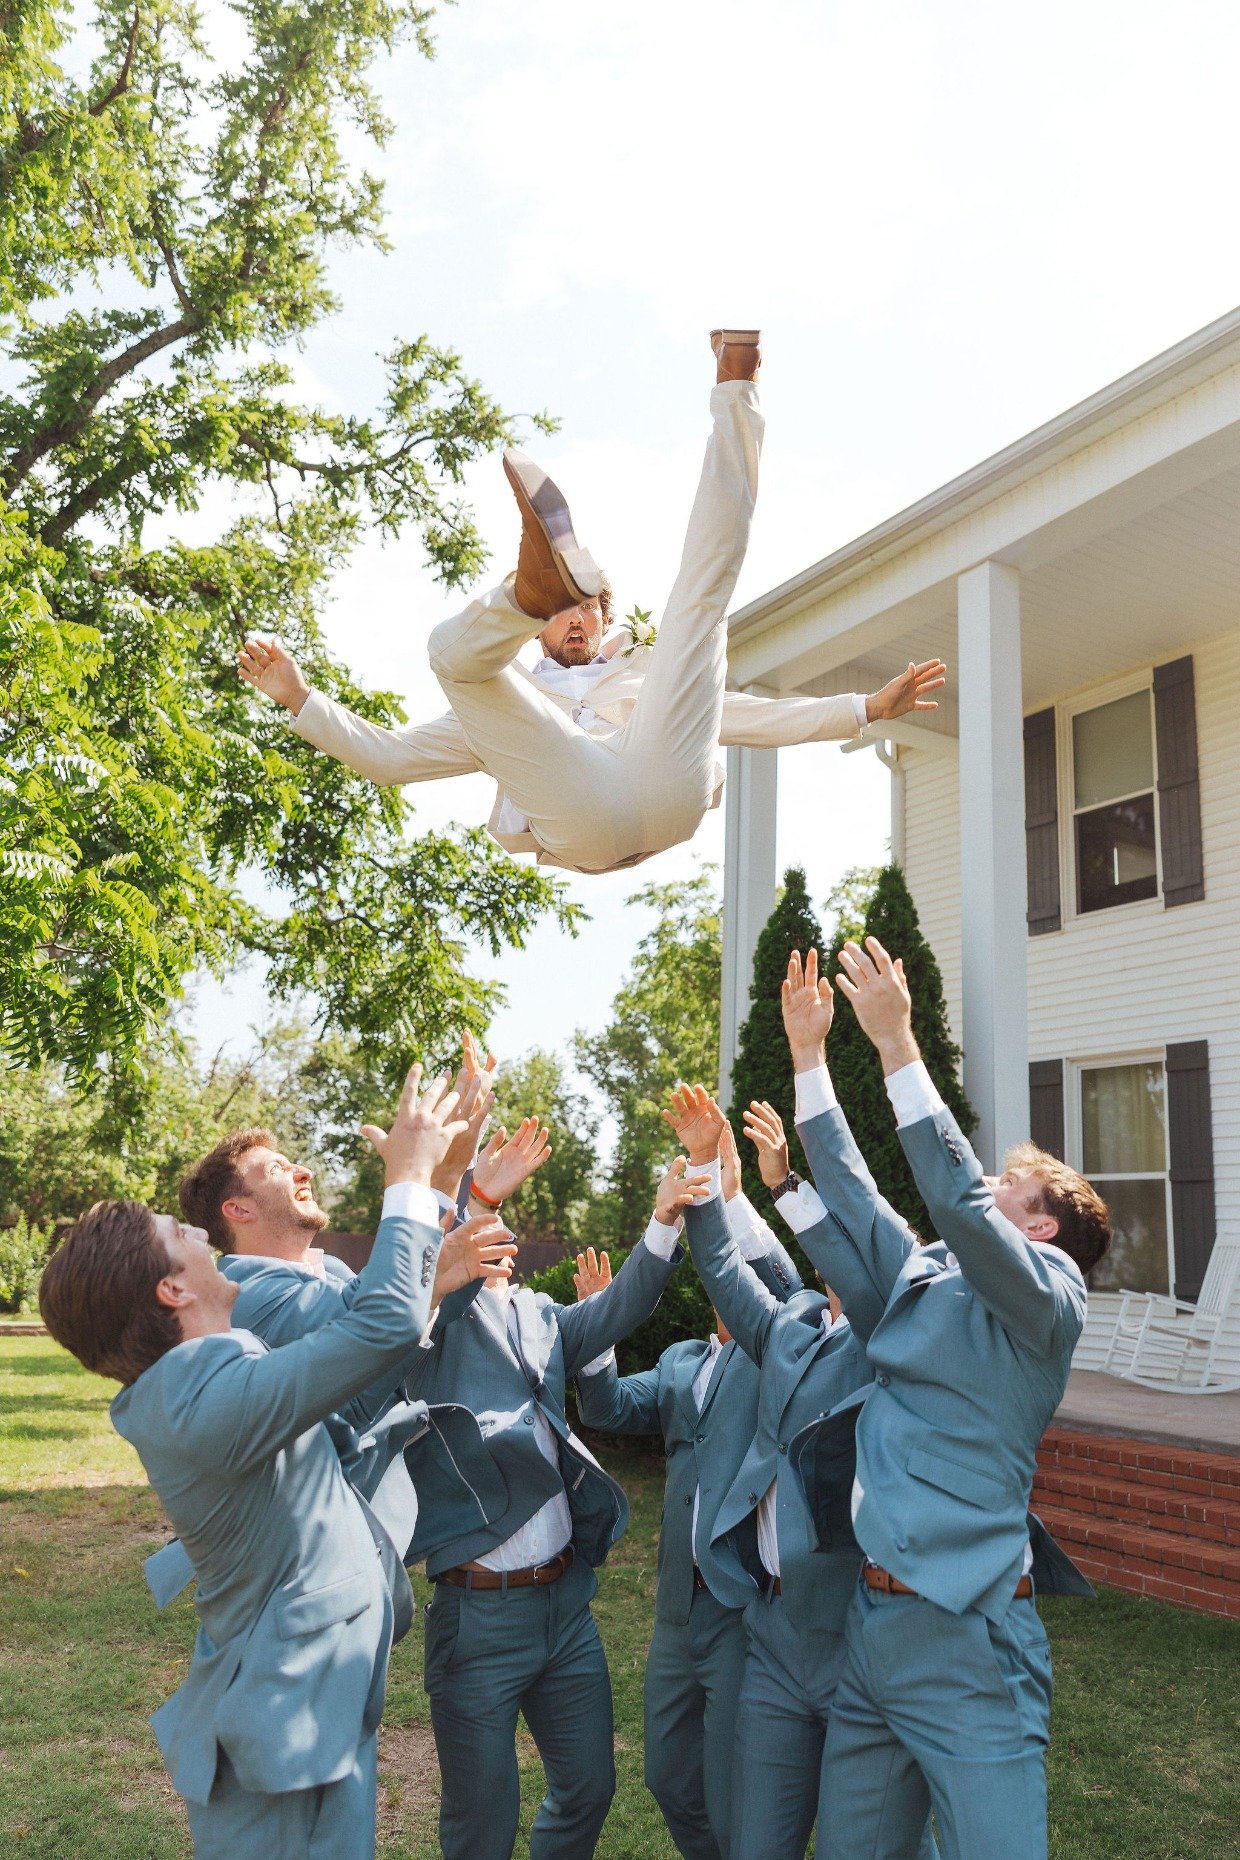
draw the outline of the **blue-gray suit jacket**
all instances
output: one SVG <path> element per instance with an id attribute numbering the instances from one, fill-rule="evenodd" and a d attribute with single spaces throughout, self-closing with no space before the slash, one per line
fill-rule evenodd
<path id="1" fill-rule="evenodd" d="M 418 1495 L 419 1515 L 410 1557 L 425 1554 L 429 1576 L 493 1551 L 561 1490 L 567 1491 L 576 1551 L 593 1566 L 601 1563 L 628 1523 L 625 1495 L 573 1436 L 564 1415 L 566 1378 L 622 1340 L 651 1314 L 681 1256 L 679 1249 L 665 1262 L 641 1244 L 632 1251 L 609 1287 L 580 1304 L 564 1305 L 522 1286 L 511 1293 L 518 1336 L 515 1356 L 500 1340 L 477 1300 L 445 1321 L 442 1306 L 427 1347 L 416 1351 L 405 1382 L 409 1394 L 433 1404 L 455 1404 L 488 1417 L 485 1434 L 476 1422 L 473 1448 L 449 1457 L 431 1435 L 408 1450 L 407 1459 Z M 534 1432 L 536 1411 L 549 1423 L 558 1441 L 558 1468 L 542 1456 Z"/>
<path id="2" fill-rule="evenodd" d="M 810 1258 L 840 1298 L 856 1330 L 865 1338 L 875 1380 L 856 1424 L 857 1475 L 863 1491 L 855 1531 L 868 1556 L 937 1604 L 957 1614 L 973 1606 L 997 1622 L 1008 1608 L 1032 1537 L 1035 1585 L 1042 1590 L 1090 1594 L 1089 1585 L 1028 1512 L 1037 1445 L 1063 1394 L 1086 1309 L 1085 1281 L 1073 1260 L 1054 1247 L 1033 1243 L 999 1213 L 969 1144 L 946 1109 L 901 1129 L 900 1139 L 941 1241 L 925 1247 L 881 1196 L 838 1107 L 797 1125 L 827 1217 L 799 1237 Z"/>
<path id="3" fill-rule="evenodd" d="M 168 1352 L 112 1400 L 111 1415 L 118 1432 L 132 1443 L 194 1566 L 199 1629 L 187 1679 L 151 1720 L 173 1782 L 187 1800 L 207 1802 L 223 1748 L 245 1789 L 276 1794 L 328 1784 L 344 1776 L 381 1716 L 393 1619 L 392 1601 L 371 1530 L 345 1475 L 324 1419 L 402 1361 L 426 1323 L 440 1231 L 405 1218 L 382 1221 L 371 1259 L 346 1315 L 289 1347 L 273 1351 L 251 1333 L 238 1330 L 188 1341 Z"/>
<path id="4" fill-rule="evenodd" d="M 829 1303 L 821 1293 L 802 1290 L 783 1304 L 765 1289 L 728 1231 L 719 1198 L 684 1211 L 690 1250 L 714 1306 L 736 1340 L 761 1373 L 755 1437 L 714 1521 L 714 1543 L 751 1526 L 754 1512 L 774 1480 L 782 1594 L 793 1621 L 803 1629 L 841 1630 L 862 1557 L 848 1517 L 854 1466 L 851 1431 L 856 1396 L 870 1375 L 862 1344 L 844 1320 L 828 1332 L 822 1320 Z M 818 1444 L 822 1424 L 843 1405 L 843 1415 L 825 1449 Z"/>
<path id="5" fill-rule="evenodd" d="M 658 1553 L 656 1617 L 681 1626 L 688 1620 L 692 1604 L 694 1562 L 715 1598 L 726 1607 L 742 1610 L 757 1592 L 761 1572 L 752 1518 L 716 1543 L 711 1541 L 717 1514 L 741 1467 L 758 1427 L 759 1371 L 734 1340 L 724 1344 L 711 1373 L 699 1412 L 692 1389 L 710 1345 L 700 1338 L 671 1344 L 652 1369 L 620 1378 L 613 1358 L 592 1375 L 577 1375 L 578 1407 L 584 1425 L 604 1431 L 638 1435 L 662 1434 L 667 1455 L 665 1494 Z M 803 1289 L 793 1261 L 780 1246 L 751 1262 L 756 1275 L 780 1303 Z M 693 1530 L 694 1495 L 698 1498 L 696 1535 Z"/>

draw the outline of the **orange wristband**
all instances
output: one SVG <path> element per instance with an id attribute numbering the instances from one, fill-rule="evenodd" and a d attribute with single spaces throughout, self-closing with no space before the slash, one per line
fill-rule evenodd
<path id="1" fill-rule="evenodd" d="M 472 1197 L 480 1201 L 484 1207 L 492 1211 L 497 1211 L 503 1204 L 503 1198 L 496 1200 L 490 1197 L 478 1188 L 476 1184 L 471 1184 L 470 1193 Z"/>

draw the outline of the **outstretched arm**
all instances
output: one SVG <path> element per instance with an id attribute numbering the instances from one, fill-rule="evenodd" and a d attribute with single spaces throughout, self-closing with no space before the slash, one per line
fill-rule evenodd
<path id="1" fill-rule="evenodd" d="M 841 953 L 840 987 L 851 999 L 860 1024 L 878 1051 L 896 1112 L 902 1145 L 941 1238 L 954 1251 L 964 1275 L 982 1302 L 1013 1337 L 1042 1352 L 1078 1335 L 1084 1318 L 1085 1288 L 1080 1273 L 1067 1257 L 1033 1241 L 998 1209 L 991 1184 L 984 1178 L 980 1163 L 929 1079 L 912 1032 L 910 995 L 900 959 L 892 959 L 876 938 L 870 937 L 865 950 L 848 942 Z"/>
<path id="2" fill-rule="evenodd" d="M 633 1249 L 613 1281 L 581 1304 L 555 1306 L 564 1353 L 566 1375 L 571 1377 L 619 1343 L 651 1315 L 681 1256 L 676 1244 L 676 1232 L 683 1210 L 706 1192 L 702 1184 L 686 1181 L 683 1159 L 677 1159 L 659 1186 L 654 1214 L 642 1241 Z"/>
<path id="3" fill-rule="evenodd" d="M 316 747 L 380 785 L 393 785 L 453 777 L 478 772 L 481 768 L 452 712 L 428 723 L 393 730 L 369 721 L 308 685 L 295 660 L 274 639 L 250 638 L 239 653 L 236 666 L 242 679 L 288 709 L 293 730 Z"/>
<path id="4" fill-rule="evenodd" d="M 852 693 L 826 697 L 798 696 L 769 698 L 747 693 L 725 692 L 720 739 L 724 746 L 777 747 L 812 741 L 854 739 L 870 723 L 895 719 L 910 712 L 938 708 L 928 694 L 943 685 L 946 667 L 936 658 L 910 667 L 876 692 L 867 696 Z"/>

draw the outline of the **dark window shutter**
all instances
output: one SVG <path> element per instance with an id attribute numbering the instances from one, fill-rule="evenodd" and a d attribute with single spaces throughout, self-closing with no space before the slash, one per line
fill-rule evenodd
<path id="1" fill-rule="evenodd" d="M 1193 660 L 1191 655 L 1156 667 L 1153 676 L 1155 723 L 1158 764 L 1158 796 L 1164 906 L 1170 908 L 1204 898 L 1204 880 Z"/>
<path id="2" fill-rule="evenodd" d="M 1175 1296 L 1190 1300 L 1197 1299 L 1215 1238 L 1215 1196 L 1208 1044 L 1205 1040 L 1169 1045 L 1166 1050 L 1167 1101 L 1175 1265 Z"/>
<path id="3" fill-rule="evenodd" d="M 1027 922 L 1030 936 L 1061 929 L 1060 881 L 1055 712 L 1049 708 L 1024 719 L 1025 810 L 1028 907 Z"/>
<path id="4" fill-rule="evenodd" d="M 1060 1159 L 1064 1159 L 1065 1138 L 1064 1129 L 1064 1068 L 1061 1059 L 1031 1062 L 1029 1069 L 1031 1138 L 1039 1148 Z"/>

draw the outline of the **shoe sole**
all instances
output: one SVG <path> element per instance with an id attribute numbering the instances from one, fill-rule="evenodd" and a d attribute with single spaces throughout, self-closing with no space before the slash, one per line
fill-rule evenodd
<path id="1" fill-rule="evenodd" d="M 573 531 L 571 515 L 566 500 L 552 479 L 526 454 L 511 448 L 503 456 L 504 470 L 524 517 L 536 525 L 546 540 L 564 586 L 577 603 L 598 597 L 605 584 L 605 579 L 590 553 L 579 545 Z"/>
<path id="2" fill-rule="evenodd" d="M 715 329 L 710 332 L 711 347 L 717 357 L 723 347 L 733 345 L 749 347 L 761 347 L 761 331 L 756 329 Z"/>

